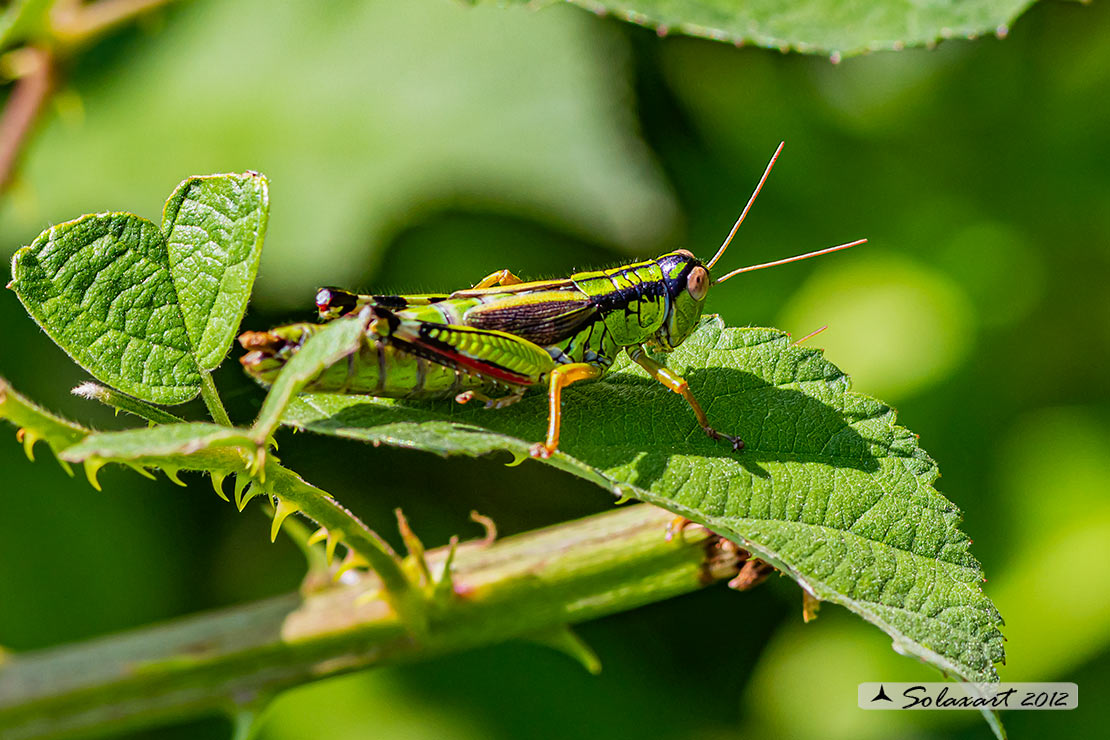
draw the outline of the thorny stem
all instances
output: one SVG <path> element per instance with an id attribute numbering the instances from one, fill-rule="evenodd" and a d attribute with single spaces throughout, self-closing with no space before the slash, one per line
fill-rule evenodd
<path id="1" fill-rule="evenodd" d="M 551 632 L 573 624 L 689 592 L 737 573 L 738 555 L 715 536 L 695 525 L 668 543 L 663 534 L 674 515 L 647 505 L 636 505 L 488 544 L 476 540 L 459 546 L 453 571 L 453 597 L 435 605 L 427 632 L 415 639 L 388 604 L 374 593 L 381 583 L 373 574 L 360 575 L 358 581 L 301 596 L 293 594 L 87 642 L 12 657 L 0 666 L 0 735 L 7 740 L 72 736 L 153 725 L 174 718 L 235 711 L 239 701 L 257 702 L 286 688 L 330 675 L 380 665 L 421 660 L 482 645 Z M 427 552 L 432 572 L 442 571 L 447 548 Z"/>
<path id="2" fill-rule="evenodd" d="M 398 613 L 412 632 L 421 634 L 427 622 L 422 594 L 403 570 L 401 559 L 385 541 L 325 491 L 311 485 L 294 472 L 280 465 L 272 455 L 265 455 L 263 467 L 252 484 L 251 495 L 266 492 L 310 518 L 359 557 L 361 564 L 374 569 L 384 590 L 383 597 Z M 45 440 L 64 464 L 67 449 L 85 440 L 93 432 L 47 412 L 13 390 L 4 379 L 0 377 L 0 417 L 18 426 L 29 455 L 36 440 Z M 211 473 L 218 492 L 226 475 L 246 473 L 244 451 L 233 447 L 217 447 L 197 456 L 151 458 L 140 454 L 128 457 L 109 455 L 103 457 L 90 453 L 69 458 L 74 463 L 84 463 L 94 481 L 96 469 L 109 461 L 133 465 L 159 467 L 166 471 L 195 470 Z M 235 497 L 241 509 L 245 502 L 240 488 Z M 249 481 L 245 475 L 239 479 L 245 484 Z"/>
<path id="3" fill-rule="evenodd" d="M 373 570 L 383 590 L 382 597 L 401 617 L 410 631 L 422 633 L 427 627 L 423 598 L 402 569 L 400 559 L 388 544 L 377 533 L 370 529 L 356 516 L 324 491 L 304 481 L 298 474 L 278 464 L 271 459 L 266 463 L 266 476 L 270 480 L 273 493 L 281 499 L 289 502 L 319 525 L 332 532 L 342 532 L 342 540 L 345 545 L 359 554 Z"/>
<path id="4" fill-rule="evenodd" d="M 139 399 L 119 392 L 109 387 L 89 381 L 83 383 L 71 390 L 73 394 L 85 399 L 97 401 L 114 409 L 118 412 L 122 411 L 157 424 L 164 424 L 183 423 L 184 420 L 164 410 Z"/>

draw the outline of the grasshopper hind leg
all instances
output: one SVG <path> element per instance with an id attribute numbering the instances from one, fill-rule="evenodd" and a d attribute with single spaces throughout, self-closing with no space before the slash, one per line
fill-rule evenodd
<path id="1" fill-rule="evenodd" d="M 530 456 L 547 459 L 557 450 L 560 435 L 562 410 L 561 391 L 566 386 L 579 381 L 599 378 L 605 373 L 605 368 L 599 365 L 584 362 L 559 365 L 549 373 L 549 428 L 546 442 L 533 444 L 530 450 Z"/>

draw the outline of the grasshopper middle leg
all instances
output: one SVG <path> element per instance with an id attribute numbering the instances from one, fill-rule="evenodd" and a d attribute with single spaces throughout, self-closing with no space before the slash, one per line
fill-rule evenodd
<path id="1" fill-rule="evenodd" d="M 487 409 L 500 409 L 511 405 L 523 399 L 524 389 L 514 390 L 511 394 L 498 397 L 491 397 L 475 390 L 470 390 L 460 393 L 455 397 L 455 401 L 460 404 L 465 404 L 472 400 L 482 401 Z"/>
<path id="2" fill-rule="evenodd" d="M 650 358 L 642 347 L 636 347 L 629 350 L 629 357 L 647 371 L 651 377 L 658 381 L 671 390 L 682 396 L 688 403 L 694 412 L 700 426 L 709 437 L 715 440 L 724 440 L 730 443 L 734 450 L 740 450 L 744 448 L 744 443 L 741 438 L 723 433 L 716 430 L 710 425 L 706 414 L 690 390 L 686 380 L 662 364 Z"/>

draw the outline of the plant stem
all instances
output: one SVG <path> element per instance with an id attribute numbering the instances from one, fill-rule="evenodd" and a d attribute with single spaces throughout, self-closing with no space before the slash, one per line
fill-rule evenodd
<path id="1" fill-rule="evenodd" d="M 293 594 L 74 645 L 12 657 L 0 666 L 0 735 L 7 740 L 23 740 L 108 732 L 218 711 L 229 712 L 285 689 L 322 677 L 373 666 L 418 660 L 554 630 L 691 591 L 737 573 L 738 555 L 701 527 L 692 526 L 669 543 L 663 533 L 673 514 L 647 505 L 635 505 L 486 545 L 478 540 L 460 545 L 453 570 L 454 596 L 432 609 L 428 631 L 417 640 L 406 630 L 389 604 L 374 594 L 380 583 L 374 574 L 362 574 L 358 582 L 303 595 Z M 442 570 L 446 547 L 426 553 L 433 573 Z"/>
<path id="2" fill-rule="evenodd" d="M 299 511 L 330 532 L 342 534 L 342 542 L 360 555 L 374 572 L 383 590 L 382 599 L 395 609 L 409 630 L 421 634 L 427 629 L 425 597 L 406 576 L 400 559 L 387 542 L 326 492 L 306 482 L 296 473 L 271 460 L 266 465 L 266 474 L 272 485 L 272 492 L 280 498 L 293 504 Z"/>
<path id="3" fill-rule="evenodd" d="M 201 396 L 210 414 L 215 422 L 222 425 L 230 427 L 232 424 L 219 396 L 217 390 L 209 372 L 203 371 L 200 374 L 202 379 L 201 390 Z"/>
<path id="4" fill-rule="evenodd" d="M 139 16 L 167 4 L 171 0 L 101 0 L 91 3 L 72 1 L 57 4 L 52 13 L 51 29 L 55 38 L 64 43 L 74 45 L 91 40 L 102 34 Z"/>
<path id="5" fill-rule="evenodd" d="M 24 144 L 34 127 L 55 86 L 55 62 L 52 53 L 44 48 L 27 47 L 18 52 L 21 56 L 21 66 L 25 66 L 25 72 L 17 81 L 4 107 L 3 114 L 0 118 L 0 191 L 5 190 L 10 183 Z"/>
<path id="6" fill-rule="evenodd" d="M 128 413 L 156 424 L 184 423 L 184 420 L 142 400 L 119 392 L 113 389 L 90 381 L 81 384 L 70 391 L 75 395 L 90 400 L 94 400 L 120 411 Z"/>

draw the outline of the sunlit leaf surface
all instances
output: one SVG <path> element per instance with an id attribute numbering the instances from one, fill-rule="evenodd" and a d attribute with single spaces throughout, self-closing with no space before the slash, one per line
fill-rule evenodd
<path id="1" fill-rule="evenodd" d="M 976 680 L 996 679 L 994 664 L 1004 657 L 999 614 L 981 589 L 982 570 L 968 551 L 969 539 L 958 529 L 960 511 L 933 488 L 938 469 L 909 431 L 896 425 L 894 410 L 878 401 L 850 391 L 848 378 L 816 350 L 793 347 L 787 335 L 772 329 L 730 329 L 711 317 L 668 358 L 668 364 L 684 373 L 717 428 L 743 436 L 748 446 L 740 454 L 705 437 L 682 399 L 663 389 L 626 361 L 601 381 L 573 386 L 565 392 L 562 449 L 547 463 L 626 495 L 662 506 L 730 537 L 787 573 L 818 598 L 843 605 L 891 634 L 899 651 L 918 656 L 950 674 Z M 526 458 L 529 445 L 544 436 L 547 400 L 537 392 L 509 409 L 489 411 L 451 403 L 423 404 L 324 394 L 304 395 L 291 404 L 284 421 L 293 427 L 371 442 L 422 449 L 444 455 L 481 455 L 502 451 Z"/>

